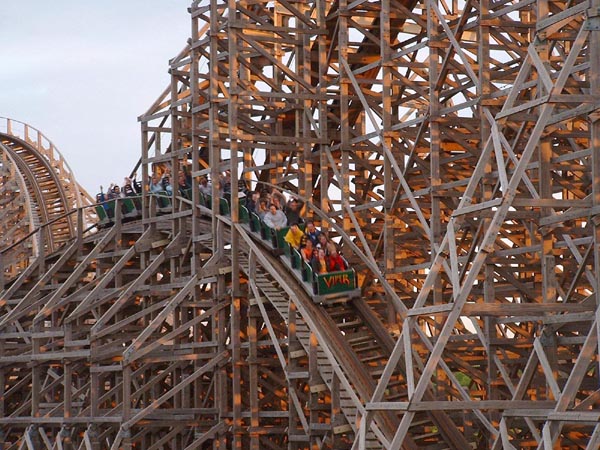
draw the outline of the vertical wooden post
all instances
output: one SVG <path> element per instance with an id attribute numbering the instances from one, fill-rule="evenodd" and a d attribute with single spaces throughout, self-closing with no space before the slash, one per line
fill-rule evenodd
<path id="1" fill-rule="evenodd" d="M 258 355 L 257 317 L 261 317 L 257 305 L 251 305 L 248 309 L 248 330 L 249 352 L 248 358 L 249 372 L 249 393 L 250 415 L 250 450 L 259 450 L 260 446 L 260 441 L 258 432 L 259 422 L 259 412 L 258 369 L 259 362 Z"/>
<path id="2" fill-rule="evenodd" d="M 594 207 L 600 206 L 600 118 L 597 109 L 591 118 L 591 138 L 590 147 L 592 151 L 592 189 L 593 203 Z M 600 94 L 600 32 L 597 27 L 598 26 L 600 17 L 596 14 L 592 19 L 596 26 L 591 30 L 589 46 L 590 56 L 590 94 L 595 95 Z M 600 221 L 594 218 L 594 233 L 593 237 L 594 243 L 594 249 L 593 253 L 594 263 L 594 272 L 596 276 L 594 288 L 596 307 L 600 306 L 600 267 Z M 594 0 L 590 2 L 591 11 L 598 11 L 600 4 L 599 0 Z M 596 333 L 600 336 L 600 321 L 596 320 Z M 597 366 L 596 370 L 600 370 L 600 357 L 596 361 Z M 598 434 L 598 430 L 595 430 L 594 435 Z M 596 435 L 595 440 L 599 441 Z"/>

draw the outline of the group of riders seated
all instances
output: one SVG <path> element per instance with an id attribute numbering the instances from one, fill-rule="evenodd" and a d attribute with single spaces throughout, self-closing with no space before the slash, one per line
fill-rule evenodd
<path id="1" fill-rule="evenodd" d="M 165 167 L 162 171 L 154 171 L 148 181 L 149 192 L 156 194 L 165 194 L 172 195 L 173 191 L 173 187 L 171 181 L 171 171 L 169 167 Z M 184 166 L 178 171 L 177 182 L 177 188 L 180 195 L 191 200 L 192 177 L 190 172 L 188 166 Z M 207 195 L 207 192 L 203 192 L 202 186 L 202 182 L 200 182 L 200 191 Z"/>
<path id="2" fill-rule="evenodd" d="M 303 260 L 311 266 L 315 274 L 347 270 L 348 266 L 344 258 L 339 254 L 335 242 L 331 241 L 325 232 L 318 230 L 312 220 L 304 220 L 301 214 L 305 202 L 293 196 L 288 201 L 284 194 L 274 187 L 269 190 L 244 191 L 245 201 L 241 201 L 249 212 L 257 215 L 269 229 L 277 231 L 290 227 L 283 238 L 291 247 L 299 252 Z M 95 201 L 104 207 L 109 217 L 114 217 L 114 211 L 109 207 L 110 201 L 118 198 L 137 197 L 142 194 L 142 183 L 136 180 L 136 173 L 131 178 L 125 177 L 122 187 L 112 182 L 105 194 L 102 185 Z M 146 181 L 150 193 L 172 195 L 171 172 L 168 166 L 159 171 L 155 171 Z M 186 165 L 179 170 L 177 183 L 180 195 L 191 199 L 192 177 Z M 231 200 L 231 175 L 229 169 L 221 174 L 215 182 L 218 196 Z M 199 182 L 200 193 L 205 196 L 212 196 L 213 188 L 207 177 L 202 176 Z M 140 199 L 134 199 L 137 208 Z"/>
<path id="3" fill-rule="evenodd" d="M 100 186 L 100 191 L 96 196 L 96 202 L 101 203 L 113 199 L 138 196 L 142 194 L 142 182 L 136 180 L 137 172 L 130 178 L 125 176 L 123 185 L 121 187 L 117 184 L 111 183 L 106 193 L 104 193 L 103 186 Z M 167 166 L 153 172 L 151 176 L 148 177 L 147 186 L 150 192 L 156 194 L 166 194 L 170 195 L 174 192 L 171 182 L 171 169 Z M 186 165 L 179 170 L 177 184 L 180 194 L 189 198 L 192 185 L 192 176 Z"/>
<path id="4" fill-rule="evenodd" d="M 133 178 L 125 177 L 123 185 L 119 186 L 119 184 L 111 183 L 105 194 L 103 186 L 100 186 L 100 191 L 96 196 L 96 203 L 102 206 L 105 210 L 108 217 L 110 218 L 114 217 L 114 209 L 110 201 L 115 199 L 131 197 L 139 197 L 142 192 L 141 182 L 136 181 L 134 174 Z M 141 205 L 138 198 L 135 198 L 134 203 L 135 207 L 141 209 Z M 124 205 L 121 205 L 125 212 Z"/>
<path id="5" fill-rule="evenodd" d="M 318 230 L 312 220 L 304 220 L 301 216 L 301 211 L 304 205 L 303 200 L 293 197 L 286 201 L 285 197 L 277 188 L 272 188 L 270 192 L 251 191 L 246 198 L 246 207 L 250 213 L 255 213 L 271 229 L 278 230 L 289 227 L 284 239 L 291 247 L 299 251 L 304 261 L 311 265 L 314 273 L 319 274 L 338 271 L 347 270 L 347 263 L 339 253 L 335 243 L 329 239 L 326 233 Z M 304 223 L 304 231 L 299 227 Z"/>
<path id="6" fill-rule="evenodd" d="M 336 245 L 333 241 L 329 240 L 325 232 L 317 230 L 313 222 L 309 220 L 305 222 L 305 231 L 301 230 L 298 223 L 293 223 L 283 239 L 293 248 L 298 250 L 304 261 L 311 265 L 314 273 L 319 274 L 346 270 L 348 268 L 345 260 L 338 252 Z"/>
<path id="7" fill-rule="evenodd" d="M 120 198 L 133 197 L 139 197 L 142 193 L 142 182 L 136 180 L 137 172 L 131 177 L 125 177 L 122 187 L 115 183 L 111 183 L 106 193 L 104 191 L 102 186 L 100 186 L 100 191 L 96 196 L 96 203 L 103 205 L 107 214 L 111 219 L 114 215 L 114 212 L 109 201 Z M 150 192 L 154 194 L 164 194 L 170 196 L 173 192 L 171 181 L 171 171 L 168 166 L 156 171 L 149 177 L 146 184 Z M 192 178 L 187 166 L 183 166 L 178 175 L 178 187 L 180 195 L 185 197 L 191 199 Z M 141 204 L 138 199 L 134 199 L 135 206 L 141 211 Z"/>
<path id="8" fill-rule="evenodd" d="M 141 184 L 135 180 L 135 175 L 133 179 L 125 176 L 123 186 L 120 187 L 119 184 L 111 183 L 105 195 L 103 190 L 103 186 L 100 186 L 100 193 L 96 194 L 96 199 L 97 203 L 100 203 L 109 200 L 120 198 L 138 196 L 141 194 Z"/>

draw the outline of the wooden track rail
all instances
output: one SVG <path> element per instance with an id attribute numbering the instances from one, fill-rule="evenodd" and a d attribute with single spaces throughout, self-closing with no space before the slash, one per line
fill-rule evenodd
<path id="1" fill-rule="evenodd" d="M 22 241 L 21 245 L 9 252 L 4 252 L 3 267 L 3 276 L 5 280 L 13 278 L 33 259 L 44 253 L 48 254 L 54 252 L 75 237 L 77 228 L 76 215 L 70 213 L 78 208 L 91 204 L 92 200 L 88 193 L 77 183 L 70 168 L 52 142 L 38 130 L 25 123 L 6 118 L 0 118 L 0 148 L 3 164 L 3 190 L 10 194 L 11 200 L 2 204 L 3 216 L 11 219 L 2 221 L 2 228 L 0 234 L 2 241 L 0 248 L 6 248 L 17 242 Z M 96 219 L 92 209 L 86 209 L 84 223 L 93 224 Z M 29 240 L 21 240 L 24 236 L 35 230 L 41 230 Z"/>
<path id="2" fill-rule="evenodd" d="M 192 33 L 183 51 L 169 61 L 171 84 L 140 118 L 142 180 L 169 168 L 175 181 L 182 170 L 192 176 L 191 195 L 160 199 L 144 190 L 140 217 L 123 221 L 118 206 L 113 226 L 86 235 L 80 227 L 64 241 L 56 225 L 56 248 L 25 260 L 0 295 L 0 439 L 6 449 L 353 449 L 596 449 L 600 447 L 600 394 L 598 322 L 600 315 L 600 121 L 600 1 L 304 1 L 196 1 L 189 6 Z M 273 188 L 305 200 L 304 213 L 335 241 L 358 275 L 361 297 L 316 303 L 287 266 L 250 234 L 237 207 L 244 199 L 235 186 L 266 190 Z M 3 133 L 0 204 L 10 204 L 47 236 L 54 236 L 51 211 L 39 212 L 51 193 L 27 178 L 51 164 L 26 156 L 18 146 L 36 141 Z M 231 176 L 230 214 L 221 213 L 217 181 L 229 169 Z M 207 175 L 213 183 L 212 205 L 202 205 L 197 182 Z M 5 235 L 20 243 L 32 229 L 7 221 Z M 15 186 L 28 196 L 15 198 Z M 66 173 L 47 176 L 58 182 Z"/>

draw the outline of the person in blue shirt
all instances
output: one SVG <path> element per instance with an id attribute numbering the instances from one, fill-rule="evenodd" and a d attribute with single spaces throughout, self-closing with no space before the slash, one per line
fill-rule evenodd
<path id="1" fill-rule="evenodd" d="M 318 237 L 320 233 L 320 231 L 316 229 L 316 228 L 313 221 L 311 220 L 307 220 L 305 230 L 305 234 L 311 242 L 312 241 L 313 246 L 317 247 L 316 246 L 318 242 Z"/>

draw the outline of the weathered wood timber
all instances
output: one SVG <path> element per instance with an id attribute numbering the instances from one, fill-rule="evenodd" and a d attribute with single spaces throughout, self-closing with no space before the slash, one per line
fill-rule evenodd
<path id="1" fill-rule="evenodd" d="M 600 272 L 600 35 L 599 0 L 535 2 L 307 1 L 196 1 L 191 2 L 191 37 L 181 52 L 168 62 L 172 83 L 141 117 L 142 150 L 139 166 L 144 186 L 139 217 L 123 217 L 118 206 L 110 227 L 86 229 L 88 204 L 75 204 L 70 195 L 78 189 L 64 162 L 43 152 L 50 146 L 28 125 L 19 134 L 10 120 L 0 132 L 0 257 L 4 273 L 0 310 L 0 437 L 6 448 L 168 449 L 510 449 L 599 448 L 600 386 L 598 351 Z M 360 297 L 318 301 L 280 255 L 274 256 L 250 230 L 244 204 L 251 191 L 273 189 L 304 200 L 304 213 L 335 242 L 358 275 Z M 146 180 L 169 169 L 174 193 L 150 193 Z M 200 194 L 199 181 L 208 176 L 212 195 Z M 176 183 L 187 178 L 189 184 L 179 191 Z"/>

